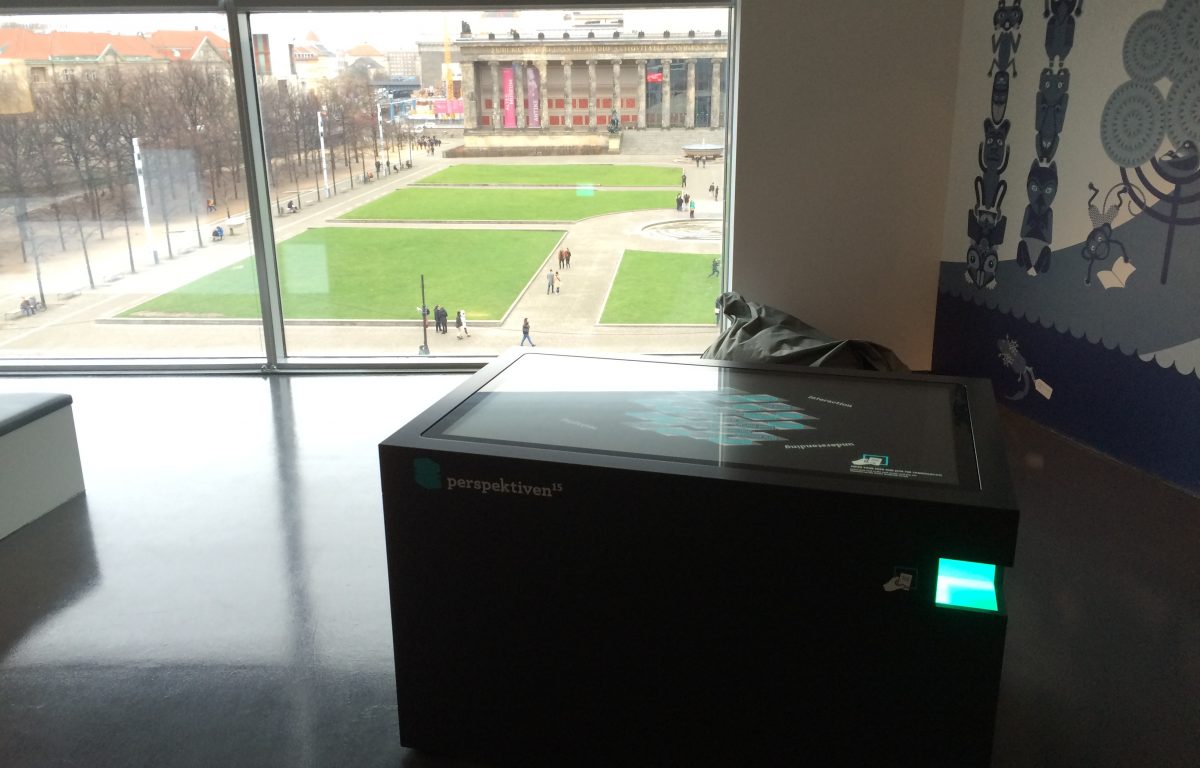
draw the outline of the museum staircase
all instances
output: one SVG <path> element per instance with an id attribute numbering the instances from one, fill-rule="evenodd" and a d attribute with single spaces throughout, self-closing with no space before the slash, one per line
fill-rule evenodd
<path id="1" fill-rule="evenodd" d="M 687 129 L 677 128 L 666 130 L 652 128 L 644 130 L 628 130 L 623 132 L 621 138 L 621 155 L 660 155 L 683 156 L 683 146 L 693 144 L 710 144 L 723 145 L 725 141 L 725 131 L 721 128 L 712 129 L 708 128 Z"/>

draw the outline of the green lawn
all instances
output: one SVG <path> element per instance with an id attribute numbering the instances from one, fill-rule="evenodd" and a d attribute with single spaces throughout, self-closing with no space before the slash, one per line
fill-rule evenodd
<path id="1" fill-rule="evenodd" d="M 678 168 L 628 165 L 586 164 L 562 165 L 510 165 L 464 164 L 454 165 L 419 182 L 424 185 L 457 184 L 525 185 L 544 186 L 589 186 L 676 187 L 680 184 L 681 172 Z"/>
<path id="2" fill-rule="evenodd" d="M 714 255 L 652 252 L 627 250 L 623 255 L 621 263 L 601 319 L 601 323 L 640 324 L 714 324 L 714 303 L 720 291 L 719 277 L 709 277 Z"/>
<path id="3" fill-rule="evenodd" d="M 558 242 L 561 231 L 436 230 L 315 228 L 280 244 L 280 271 L 285 319 L 416 319 L 420 296 L 419 274 L 425 273 L 427 305 L 443 304 L 453 312 L 465 308 L 469 320 L 497 320 L 505 312 Z M 260 317 L 253 262 L 248 259 L 215 272 L 125 312 L 123 317 L 154 317 L 163 316 L 247 318 Z"/>
<path id="4" fill-rule="evenodd" d="M 347 219 L 411 220 L 426 221 L 558 221 L 570 222 L 597 215 L 627 211 L 653 209 L 674 209 L 675 191 L 596 191 L 591 189 L 561 190 L 403 188 L 354 210 L 341 217 Z"/>

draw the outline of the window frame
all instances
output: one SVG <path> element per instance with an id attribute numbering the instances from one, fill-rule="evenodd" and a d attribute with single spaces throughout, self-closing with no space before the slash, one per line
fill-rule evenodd
<path id="1" fill-rule="evenodd" d="M 360 358 L 287 355 L 272 204 L 267 189 L 265 133 L 263 129 L 261 103 L 254 74 L 254 52 L 250 18 L 251 14 L 299 12 L 365 12 L 512 9 L 512 0 L 418 0 L 414 1 L 386 0 L 343 2 L 332 0 L 44 0 L 35 6 L 27 0 L 17 0 L 3 11 L 5 15 L 146 14 L 222 13 L 226 18 L 245 167 L 245 181 L 262 322 L 264 356 L 251 358 L 169 358 L 59 359 L 0 361 L 0 376 L 95 372 L 177 373 L 204 372 L 266 374 L 276 373 L 389 371 L 394 372 L 468 372 L 484 366 L 493 356 Z M 730 289 L 734 217 L 733 198 L 737 101 L 736 77 L 743 0 L 659 0 L 635 5 L 658 8 L 724 8 L 730 11 L 729 48 L 725 77 L 730 85 L 722 94 L 727 139 L 723 252 L 722 288 Z M 636 4 L 578 0 L 523 0 L 517 5 L 531 9 L 625 8 Z"/>

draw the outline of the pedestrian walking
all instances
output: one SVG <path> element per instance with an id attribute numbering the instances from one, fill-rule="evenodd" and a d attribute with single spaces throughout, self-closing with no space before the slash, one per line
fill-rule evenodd
<path id="1" fill-rule="evenodd" d="M 525 342 L 528 340 L 531 346 L 537 346 L 533 343 L 529 334 L 530 332 L 530 324 L 528 318 L 524 318 L 522 326 L 522 338 L 519 346 L 524 346 Z"/>
<path id="2" fill-rule="evenodd" d="M 571 264 L 571 253 L 568 247 L 565 251 L 565 267 L 570 270 Z"/>
<path id="3" fill-rule="evenodd" d="M 713 194 L 714 194 L 714 200 L 718 200 L 719 196 L 719 186 L 715 186 Z"/>
<path id="4" fill-rule="evenodd" d="M 559 268 L 562 269 L 565 263 L 565 249 L 560 249 L 558 253 L 558 260 Z"/>
<path id="5" fill-rule="evenodd" d="M 682 193 L 677 194 L 676 201 L 676 211 L 683 211 L 683 198 Z"/>
<path id="6" fill-rule="evenodd" d="M 547 288 L 547 294 L 551 294 L 554 292 L 555 282 L 555 273 L 553 269 L 548 269 L 546 274 Z"/>
<path id="7" fill-rule="evenodd" d="M 709 277 L 714 276 L 719 276 L 719 270 L 720 262 L 719 258 L 713 258 L 711 266 L 711 271 Z"/>
<path id="8" fill-rule="evenodd" d="M 470 335 L 468 327 L 466 314 L 464 310 L 461 309 L 457 311 L 456 318 L 457 338 L 461 340 L 465 334 L 468 338 Z"/>
<path id="9" fill-rule="evenodd" d="M 701 167 L 706 167 L 706 156 L 702 156 L 701 159 Z"/>
<path id="10" fill-rule="evenodd" d="M 687 178 L 686 173 L 682 173 L 681 182 L 681 186 L 685 188 L 686 188 L 687 184 Z"/>
<path id="11" fill-rule="evenodd" d="M 692 200 L 689 205 L 689 217 L 694 219 L 696 206 L 694 200 Z"/>
<path id="12" fill-rule="evenodd" d="M 561 278 L 558 272 L 554 272 L 554 290 L 555 294 L 559 294 L 561 291 Z"/>
<path id="13" fill-rule="evenodd" d="M 685 193 L 683 196 L 684 204 L 687 205 L 691 202 L 691 197 L 689 193 Z"/>
<path id="14" fill-rule="evenodd" d="M 714 200 L 715 198 L 715 183 L 710 182 L 708 189 L 709 194 L 714 194 Z"/>

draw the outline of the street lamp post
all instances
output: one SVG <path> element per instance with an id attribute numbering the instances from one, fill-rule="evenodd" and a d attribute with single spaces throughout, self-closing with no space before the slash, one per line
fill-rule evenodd
<path id="1" fill-rule="evenodd" d="M 139 190 L 139 194 L 146 240 L 146 247 L 150 250 L 155 264 L 159 263 L 158 253 L 154 246 L 151 230 L 146 191 L 143 162 L 138 138 L 134 137 L 132 141 L 132 147 Z"/>
<path id="2" fill-rule="evenodd" d="M 382 111 L 382 105 L 377 102 L 377 125 L 378 143 L 383 146 L 384 156 L 383 168 L 390 174 L 390 162 L 388 150 L 383 130 Z"/>
<path id="3" fill-rule="evenodd" d="M 319 137 L 321 163 L 326 199 L 331 198 L 329 183 L 324 136 L 323 112 L 317 111 L 317 122 Z"/>
<path id="4" fill-rule="evenodd" d="M 423 342 L 419 350 L 420 356 L 426 356 L 430 354 L 428 343 L 427 330 L 427 320 L 429 311 L 426 302 L 424 276 L 422 273 L 420 277 L 421 293 L 421 313 Z"/>

